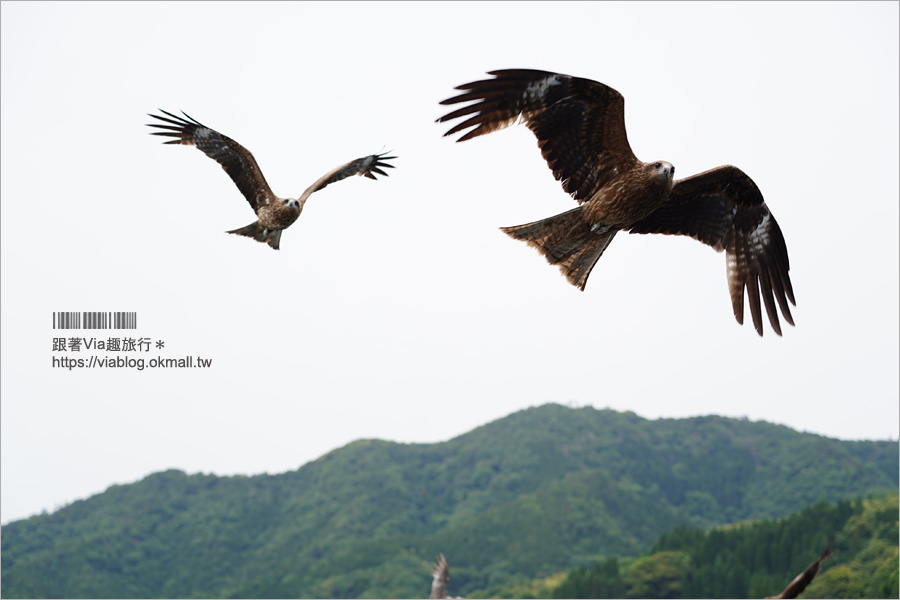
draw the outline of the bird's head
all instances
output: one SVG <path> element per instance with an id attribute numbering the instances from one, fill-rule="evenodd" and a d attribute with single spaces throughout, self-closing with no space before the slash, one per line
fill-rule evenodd
<path id="1" fill-rule="evenodd" d="M 284 201 L 285 206 L 293 210 L 300 210 L 302 207 L 298 199 L 287 198 Z"/>
<path id="2" fill-rule="evenodd" d="M 671 189 L 673 184 L 675 168 L 671 163 L 664 161 L 657 161 L 652 163 L 647 163 L 645 168 L 649 177 L 662 183 L 669 189 Z"/>

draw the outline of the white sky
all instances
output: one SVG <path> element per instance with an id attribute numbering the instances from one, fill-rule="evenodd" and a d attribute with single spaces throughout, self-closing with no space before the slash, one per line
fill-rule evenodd
<path id="1" fill-rule="evenodd" d="M 551 401 L 632 411 L 649 418 L 716 414 L 760 419 L 843 439 L 898 438 L 898 205 L 898 3 L 359 3 L 2 3 L 2 40 L 2 523 L 34 514 L 168 468 L 227 474 L 289 471 L 359 437 L 423 443 L 444 440 L 522 408 Z M 785 234 L 798 306 L 783 338 L 735 323 L 728 295 L 724 255 L 685 237 L 618 235 L 595 269 L 583 294 L 535 251 L 497 229 L 554 215 L 575 206 L 551 175 L 530 132 L 523 125 L 458 145 L 442 135 L 449 127 L 435 123 L 454 87 L 500 68 L 541 68 L 603 81 L 625 95 L 628 137 L 639 159 L 671 161 L 681 178 L 723 164 L 736 164 L 755 180 Z M 296 196 L 321 174 L 348 160 L 387 148 L 399 156 L 387 180 L 349 179 L 314 195 L 298 221 L 282 236 L 281 251 L 224 232 L 253 222 L 252 210 L 220 167 L 193 147 L 163 146 L 145 125 L 156 109 L 182 110 L 251 149 L 277 195 Z M 212 358 L 210 370 L 70 370 L 52 368 L 52 338 L 57 336 L 146 337 L 166 345 L 141 356 Z M 51 312 L 66 311 L 138 311 L 137 331 L 52 331 Z"/>

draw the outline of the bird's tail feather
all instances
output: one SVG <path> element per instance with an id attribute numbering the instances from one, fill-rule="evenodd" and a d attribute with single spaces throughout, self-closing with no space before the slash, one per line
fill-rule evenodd
<path id="1" fill-rule="evenodd" d="M 278 250 L 279 248 L 282 230 L 269 231 L 261 225 L 259 221 L 255 221 L 249 225 L 235 230 L 228 231 L 227 233 L 240 235 L 252 238 L 261 243 L 267 243 L 274 249 Z"/>
<path id="2" fill-rule="evenodd" d="M 613 229 L 594 228 L 584 217 L 582 212 L 585 206 L 580 207 L 536 222 L 500 229 L 515 239 L 523 240 L 540 251 L 546 258 L 550 264 L 559 265 L 561 271 L 571 284 L 584 291 L 587 279 L 594 265 L 619 230 Z"/>

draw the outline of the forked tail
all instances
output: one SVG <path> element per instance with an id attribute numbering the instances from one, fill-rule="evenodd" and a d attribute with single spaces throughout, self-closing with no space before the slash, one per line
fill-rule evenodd
<path id="1" fill-rule="evenodd" d="M 262 226 L 258 220 L 253 223 L 239 229 L 228 231 L 227 233 L 240 235 L 252 238 L 261 243 L 266 243 L 278 251 L 279 247 L 282 230 L 277 230 L 271 231 Z"/>
<path id="2" fill-rule="evenodd" d="M 523 225 L 501 228 L 506 233 L 516 239 L 523 240 L 540 251 L 546 258 L 550 264 L 558 265 L 570 283 L 584 291 L 587 279 L 594 265 L 619 230 L 593 226 L 583 218 L 582 212 L 585 206 L 577 208 L 543 220 Z"/>

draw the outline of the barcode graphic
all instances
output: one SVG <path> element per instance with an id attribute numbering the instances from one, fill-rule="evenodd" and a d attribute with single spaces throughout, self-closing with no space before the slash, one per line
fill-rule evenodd
<path id="1" fill-rule="evenodd" d="M 53 329 L 136 329 L 136 312 L 53 312 Z"/>

